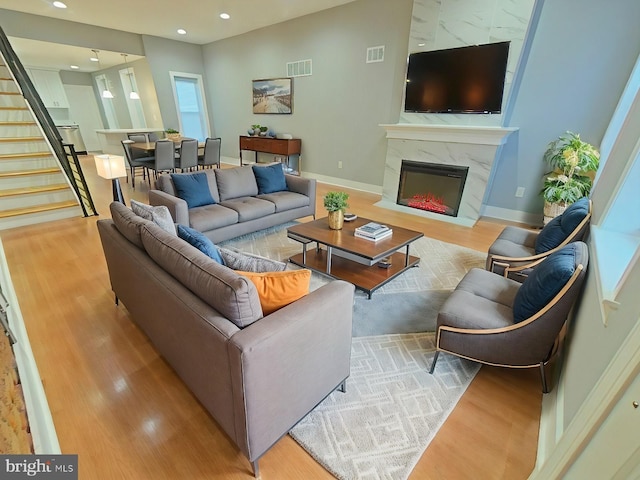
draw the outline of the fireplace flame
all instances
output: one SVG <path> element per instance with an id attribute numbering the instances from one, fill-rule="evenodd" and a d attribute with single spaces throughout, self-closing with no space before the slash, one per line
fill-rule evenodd
<path id="1" fill-rule="evenodd" d="M 430 193 L 424 194 L 417 194 L 411 197 L 408 201 L 408 206 L 419 209 L 441 213 L 446 213 L 447 208 L 444 202 L 444 197 L 440 197 L 436 196 L 429 192 Z"/>

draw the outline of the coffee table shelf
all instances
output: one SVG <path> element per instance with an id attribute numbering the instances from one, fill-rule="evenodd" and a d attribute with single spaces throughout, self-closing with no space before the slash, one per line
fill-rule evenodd
<path id="1" fill-rule="evenodd" d="M 377 242 L 361 239 L 354 236 L 355 228 L 371 220 L 364 218 L 359 218 L 353 222 L 345 223 L 343 230 L 329 230 L 327 218 L 314 221 L 297 225 L 288 229 L 288 236 L 302 244 L 302 252 L 289 258 L 291 263 L 352 283 L 359 289 L 365 291 L 370 299 L 373 292 L 408 269 L 418 265 L 421 258 L 409 254 L 410 244 L 422 236 L 422 233 L 395 226 L 387 225 L 394 231 L 391 236 Z M 392 264 L 387 268 L 379 267 L 376 263 L 389 256 Z M 307 245 L 313 242 L 317 243 L 317 247 L 307 250 Z"/>

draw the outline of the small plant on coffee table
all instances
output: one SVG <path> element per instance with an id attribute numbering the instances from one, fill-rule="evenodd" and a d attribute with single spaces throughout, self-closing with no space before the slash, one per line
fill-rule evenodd
<path id="1" fill-rule="evenodd" d="M 324 206 L 328 213 L 328 218 L 329 228 L 336 230 L 340 230 L 342 228 L 344 219 L 344 213 L 348 206 L 347 201 L 349 197 L 349 194 L 345 192 L 328 192 L 324 197 Z"/>

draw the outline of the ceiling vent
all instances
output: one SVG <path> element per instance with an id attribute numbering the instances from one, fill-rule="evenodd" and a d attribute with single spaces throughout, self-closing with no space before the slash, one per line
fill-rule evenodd
<path id="1" fill-rule="evenodd" d="M 293 62 L 287 62 L 286 65 L 287 77 L 291 77 L 308 76 L 312 75 L 312 59 L 307 59 Z"/>
<path id="2" fill-rule="evenodd" d="M 367 48 L 367 52 L 366 63 L 375 63 L 384 61 L 384 55 L 385 45 L 378 46 L 372 47 Z"/>

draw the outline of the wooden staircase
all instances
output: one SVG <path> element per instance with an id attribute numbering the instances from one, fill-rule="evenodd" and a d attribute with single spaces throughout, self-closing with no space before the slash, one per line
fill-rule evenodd
<path id="1" fill-rule="evenodd" d="M 82 211 L 74 193 L 33 116 L 9 72 L 6 66 L 0 64 L 0 230 L 15 227 L 76 216 L 82 216 Z"/>

